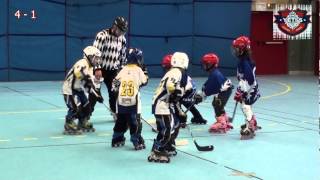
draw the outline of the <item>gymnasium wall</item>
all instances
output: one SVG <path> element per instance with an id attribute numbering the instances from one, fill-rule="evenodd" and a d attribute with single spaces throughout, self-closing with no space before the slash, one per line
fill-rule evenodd
<path id="1" fill-rule="evenodd" d="M 10 0 L 1 0 L 0 5 L 0 81 L 25 81 L 48 80 L 63 80 L 66 72 L 73 64 L 77 60 L 82 57 L 82 49 L 86 46 L 92 44 L 96 33 L 105 28 L 109 28 L 116 16 L 125 16 L 129 21 L 129 30 L 127 34 L 128 46 L 141 48 L 144 52 L 145 62 L 149 70 L 151 77 L 160 77 L 163 72 L 160 66 L 160 61 L 164 55 L 178 51 L 184 51 L 189 55 L 191 63 L 189 71 L 192 76 L 202 76 L 206 74 L 201 70 L 199 61 L 203 53 L 214 52 L 218 54 L 221 60 L 221 71 L 227 75 L 234 75 L 236 60 L 231 56 L 230 49 L 232 39 L 240 35 L 249 35 L 250 23 L 251 0 L 243 0 L 129 0 Z"/>

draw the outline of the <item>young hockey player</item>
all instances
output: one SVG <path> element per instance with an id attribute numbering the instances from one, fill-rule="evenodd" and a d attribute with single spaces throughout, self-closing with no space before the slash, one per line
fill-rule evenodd
<path id="1" fill-rule="evenodd" d="M 233 128 L 230 122 L 226 112 L 224 108 L 232 92 L 232 85 L 231 81 L 224 76 L 219 70 L 218 67 L 219 63 L 219 59 L 217 55 L 213 53 L 208 53 L 203 56 L 201 62 L 205 71 L 209 72 L 210 74 L 207 80 L 203 86 L 202 91 L 195 95 L 195 100 L 197 104 L 202 101 L 208 96 L 214 95 L 212 104 L 215 112 L 216 122 L 209 128 L 209 132 L 216 133 L 225 133 L 229 130 Z"/>
<path id="2" fill-rule="evenodd" d="M 131 138 L 130 139 L 134 146 L 135 150 L 140 150 L 145 148 L 144 140 L 141 135 L 142 125 L 140 118 L 141 110 L 141 102 L 140 95 L 139 91 L 140 87 L 146 85 L 148 81 L 148 77 L 146 71 L 144 73 L 141 67 L 143 66 L 143 59 L 142 50 L 135 48 L 129 48 L 127 55 L 127 64 L 123 68 L 118 74 L 113 82 L 113 91 L 115 91 L 117 95 L 116 108 L 117 116 L 117 120 L 113 129 L 114 131 L 112 139 L 112 147 L 124 146 L 125 140 L 124 134 L 126 131 L 129 124 Z"/>
<path id="3" fill-rule="evenodd" d="M 234 98 L 235 101 L 241 103 L 241 107 L 244 114 L 246 123 L 242 125 L 240 133 L 241 135 L 241 139 L 252 139 L 255 135 L 255 131 L 261 128 L 257 124 L 256 118 L 252 110 L 252 106 L 260 96 L 258 85 L 256 78 L 255 72 L 256 68 L 255 63 L 251 60 L 250 55 L 251 51 L 249 38 L 245 36 L 240 36 L 234 40 L 232 44 L 233 50 L 234 55 L 238 58 L 239 61 L 237 67 L 237 76 L 239 83 Z"/>
<path id="4" fill-rule="evenodd" d="M 153 98 L 152 111 L 156 119 L 158 134 L 154 142 L 151 153 L 148 157 L 148 162 L 170 162 L 169 153 L 168 155 L 167 149 L 168 143 L 173 144 L 175 143 L 171 142 L 177 137 L 178 133 L 174 127 L 178 127 L 179 123 L 178 118 L 173 117 L 176 113 L 175 110 L 181 107 L 177 107 L 177 105 L 184 94 L 184 88 L 187 83 L 187 76 L 185 72 L 187 70 L 189 61 L 187 54 L 181 52 L 177 52 L 172 55 L 171 62 L 172 68 L 167 72 L 161 80 Z"/>
<path id="5" fill-rule="evenodd" d="M 191 112 L 193 116 L 191 119 L 191 123 L 196 124 L 206 124 L 207 122 L 208 121 L 204 119 L 200 113 L 192 103 L 193 102 L 193 98 L 196 92 L 196 88 L 195 84 L 191 78 L 192 77 L 188 76 L 187 84 L 185 88 L 185 93 L 181 100 L 181 104 L 182 104 Z M 167 72 L 171 67 L 171 59 L 172 55 L 170 54 L 169 54 L 165 56 L 162 61 L 161 64 L 165 72 Z M 180 119 L 180 126 L 183 128 L 187 127 L 186 126 L 186 119 Z"/>
<path id="6" fill-rule="evenodd" d="M 86 131 L 94 131 L 92 124 L 88 122 L 90 115 L 90 107 L 89 103 L 88 98 L 89 89 L 94 89 L 93 82 L 94 77 L 93 72 L 93 68 L 100 66 L 101 62 L 101 52 L 96 48 L 92 46 L 87 46 L 83 51 L 84 55 L 83 59 L 80 60 L 75 63 L 68 73 L 63 84 L 63 93 L 65 102 L 68 108 L 68 114 L 67 112 L 64 128 L 65 129 L 64 134 L 81 134 L 83 130 Z M 73 121 L 78 118 L 78 125 Z"/>

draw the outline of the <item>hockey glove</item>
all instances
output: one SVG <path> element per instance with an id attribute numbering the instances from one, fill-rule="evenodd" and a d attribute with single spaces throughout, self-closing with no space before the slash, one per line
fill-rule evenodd
<path id="1" fill-rule="evenodd" d="M 198 94 L 195 94 L 194 98 L 195 104 L 198 104 L 202 102 L 203 100 L 202 96 Z"/>
<path id="2" fill-rule="evenodd" d="M 169 103 L 174 103 L 175 105 L 175 103 L 179 102 L 182 97 L 182 93 L 181 90 L 177 89 L 175 89 L 173 93 L 169 96 Z"/>
<path id="3" fill-rule="evenodd" d="M 104 101 L 103 97 L 102 96 L 98 96 L 97 99 L 98 102 L 102 104 Z"/>
<path id="4" fill-rule="evenodd" d="M 112 86 L 111 91 L 115 92 L 115 93 L 119 91 L 119 88 L 121 83 L 118 79 L 114 79 L 112 83 Z"/>
<path id="5" fill-rule="evenodd" d="M 184 124 L 183 123 L 185 124 L 187 120 L 187 114 L 183 111 L 179 102 L 178 103 L 172 104 L 174 108 L 175 113 L 178 118 L 180 122 L 180 124 Z"/>
<path id="6" fill-rule="evenodd" d="M 236 91 L 234 98 L 234 99 L 236 102 L 240 102 L 241 104 L 242 100 L 242 94 L 243 96 L 242 92 L 238 91 Z"/>
<path id="7" fill-rule="evenodd" d="M 142 66 L 141 64 L 141 68 L 145 75 L 148 76 L 148 71 L 147 67 L 143 64 Z"/>

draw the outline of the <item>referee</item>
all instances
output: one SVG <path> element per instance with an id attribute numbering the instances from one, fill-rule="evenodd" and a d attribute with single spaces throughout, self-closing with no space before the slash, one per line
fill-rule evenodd
<path id="1" fill-rule="evenodd" d="M 117 17 L 114 22 L 111 28 L 105 29 L 97 33 L 93 46 L 99 49 L 102 53 L 102 57 L 103 64 L 102 71 L 102 75 L 104 79 L 104 82 L 107 87 L 109 96 L 109 104 L 114 120 L 116 120 L 116 113 L 115 115 L 116 109 L 116 97 L 112 90 L 112 80 L 116 77 L 117 73 L 126 63 L 126 41 L 125 34 L 128 29 L 128 23 L 124 17 Z"/>

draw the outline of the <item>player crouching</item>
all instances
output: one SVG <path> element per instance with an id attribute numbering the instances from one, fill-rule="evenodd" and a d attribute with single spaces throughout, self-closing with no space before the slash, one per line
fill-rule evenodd
<path id="1" fill-rule="evenodd" d="M 214 96 L 212 104 L 215 112 L 216 122 L 209 128 L 209 132 L 216 133 L 225 133 L 229 130 L 233 128 L 232 124 L 229 122 L 229 118 L 224 108 L 228 100 L 231 95 L 233 86 L 232 85 L 231 80 L 227 79 L 218 69 L 219 59 L 217 55 L 213 53 L 208 53 L 203 56 L 201 62 L 205 71 L 209 72 L 210 74 L 207 80 L 203 86 L 202 91 L 197 93 L 195 96 L 196 103 L 202 102 L 207 96 L 215 95 Z"/>
<path id="2" fill-rule="evenodd" d="M 83 59 L 80 60 L 75 63 L 68 73 L 63 84 L 63 93 L 65 102 L 68 108 L 68 112 L 66 116 L 65 121 L 64 130 L 65 128 L 64 134 L 81 134 L 83 129 L 87 129 L 84 131 L 94 131 L 92 124 L 88 121 L 91 113 L 88 97 L 89 92 L 92 87 L 93 89 L 93 78 L 94 80 L 93 68 L 101 65 L 101 52 L 96 48 L 92 46 L 87 46 L 83 51 L 84 55 Z M 75 123 L 74 119 L 78 119 L 78 124 Z"/>
<path id="3" fill-rule="evenodd" d="M 146 85 L 148 81 L 147 71 L 143 64 L 143 55 L 141 50 L 136 48 L 129 48 L 127 55 L 127 65 L 124 66 L 118 74 L 113 81 L 113 86 L 112 88 L 115 93 L 117 98 L 116 105 L 117 120 L 113 129 L 114 131 L 112 139 L 112 147 L 117 147 L 125 145 L 125 139 L 124 134 L 126 131 L 129 124 L 131 138 L 130 139 L 134 146 L 135 150 L 145 149 L 144 141 L 141 135 L 142 125 L 140 118 L 141 114 L 141 104 L 140 93 L 139 91 L 140 87 Z"/>

